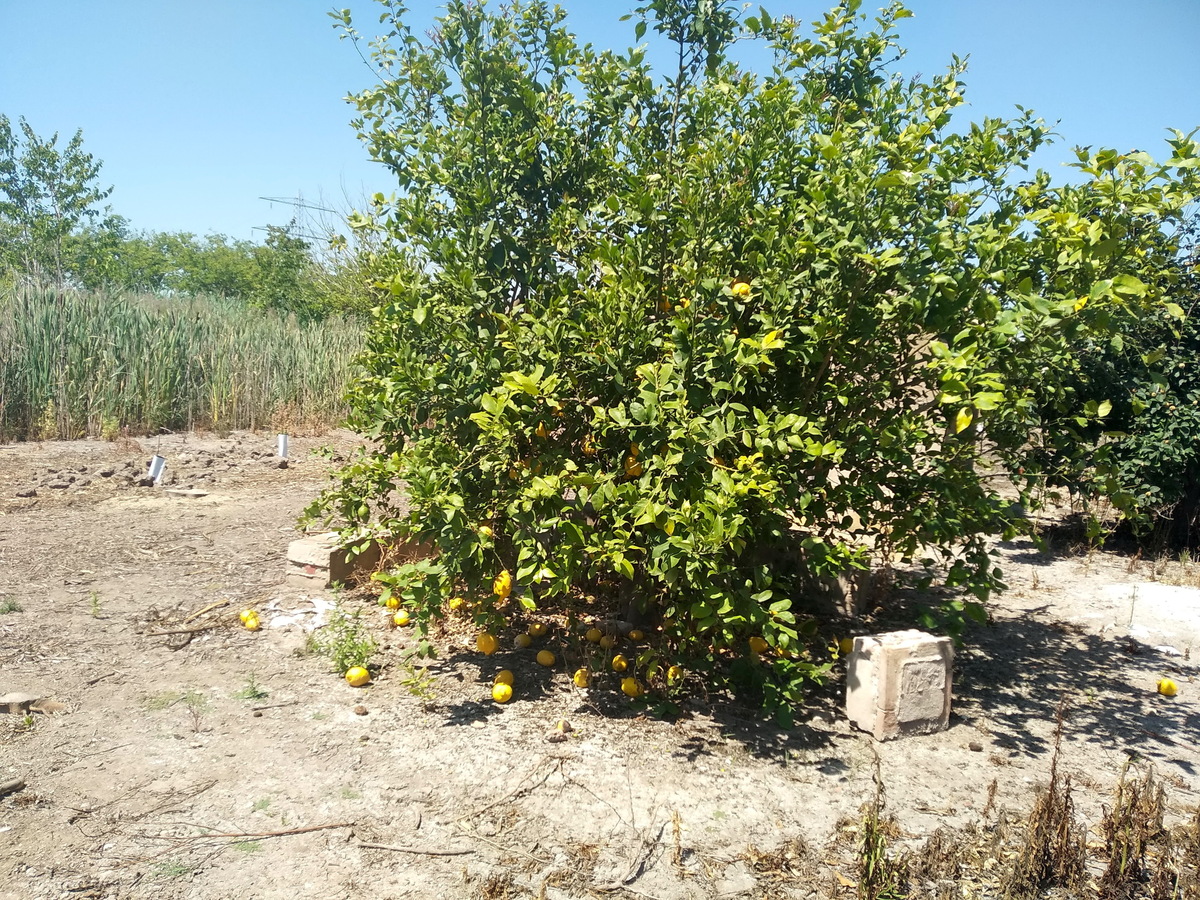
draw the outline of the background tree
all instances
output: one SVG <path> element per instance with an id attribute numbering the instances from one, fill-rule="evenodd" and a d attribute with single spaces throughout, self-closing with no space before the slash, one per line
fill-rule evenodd
<path id="1" fill-rule="evenodd" d="M 98 205 L 111 194 L 112 188 L 99 188 L 97 179 L 102 163 L 83 150 L 82 130 L 78 130 L 64 147 L 59 148 L 57 132 L 48 139 L 40 138 L 22 116 L 15 131 L 7 116 L 0 114 L 0 230 L 6 238 L 0 261 L 7 269 L 19 271 L 23 279 L 39 284 L 45 283 L 64 284 L 66 277 L 64 249 L 69 235 L 78 228 L 99 218 L 104 213 Z"/>

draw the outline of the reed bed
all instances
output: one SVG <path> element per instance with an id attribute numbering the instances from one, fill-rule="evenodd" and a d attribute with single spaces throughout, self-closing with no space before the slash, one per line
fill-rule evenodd
<path id="1" fill-rule="evenodd" d="M 312 426 L 335 423 L 345 416 L 345 393 L 354 360 L 362 345 L 363 324 L 338 318 L 302 325 L 292 317 L 217 298 L 178 298 L 15 288 L 0 293 L 0 440 L 37 440 L 150 433 L 161 430 L 262 428 L 286 425 Z"/>

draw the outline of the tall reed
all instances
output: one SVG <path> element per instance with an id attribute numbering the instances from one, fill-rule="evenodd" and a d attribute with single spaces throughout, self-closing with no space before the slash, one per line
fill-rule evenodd
<path id="1" fill-rule="evenodd" d="M 301 326 L 291 317 L 216 298 L 185 299 L 17 288 L 0 292 L 0 439 L 44 439 L 95 436 L 121 429 L 134 434 L 159 430 L 256 428 L 277 425 L 281 419 L 308 424 L 337 422 L 345 413 L 344 396 L 353 361 L 362 344 L 362 323 L 338 318 Z"/>

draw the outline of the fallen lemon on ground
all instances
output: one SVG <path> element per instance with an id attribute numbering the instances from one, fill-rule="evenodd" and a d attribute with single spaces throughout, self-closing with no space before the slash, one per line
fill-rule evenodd
<path id="1" fill-rule="evenodd" d="M 494 580 L 493 589 L 495 594 L 502 599 L 506 598 L 510 595 L 512 588 L 512 577 L 508 571 L 504 569 Z"/>
<path id="2" fill-rule="evenodd" d="M 759 654 L 765 653 L 768 649 L 769 645 L 767 641 L 761 637 L 757 636 L 752 636 L 748 642 L 750 650 L 754 653 Z"/>
<path id="3" fill-rule="evenodd" d="M 357 687 L 367 684 L 370 680 L 370 674 L 366 668 L 360 666 L 356 666 L 349 669 L 345 674 L 345 679 L 350 686 Z"/>
<path id="4" fill-rule="evenodd" d="M 554 653 L 548 650 L 542 650 L 537 655 L 536 659 L 539 664 L 549 667 L 554 665 L 556 661 L 556 658 Z"/>
<path id="5" fill-rule="evenodd" d="M 616 672 L 624 672 L 628 667 L 628 660 L 622 655 L 619 654 L 614 656 L 611 663 L 612 669 Z"/>
<path id="6" fill-rule="evenodd" d="M 604 649 L 610 649 L 614 647 L 617 641 L 615 637 L 611 635 L 604 635 L 598 639 L 599 645 Z"/>
<path id="7" fill-rule="evenodd" d="M 245 609 L 239 614 L 240 621 L 244 624 L 251 618 L 257 618 L 257 612 L 252 609 Z"/>
<path id="8" fill-rule="evenodd" d="M 464 598 L 457 596 L 452 598 L 448 602 L 448 606 L 451 611 L 459 611 L 465 604 Z"/>
<path id="9" fill-rule="evenodd" d="M 394 596 L 391 596 L 386 600 L 384 605 L 389 609 L 393 609 L 394 610 L 398 608 L 400 604 L 400 599 Z"/>
<path id="10" fill-rule="evenodd" d="M 531 623 L 528 629 L 528 633 L 533 637 L 540 637 L 546 634 L 548 630 L 548 627 L 544 622 L 536 621 Z"/>
<path id="11" fill-rule="evenodd" d="M 515 644 L 518 648 L 523 649 L 530 647 L 532 643 L 532 639 L 530 635 L 526 633 L 521 633 L 515 639 Z"/>
<path id="12" fill-rule="evenodd" d="M 411 625 L 411 615 L 408 609 L 401 609 L 396 612 L 393 617 L 394 624 L 399 627 L 405 627 Z"/>
<path id="13" fill-rule="evenodd" d="M 243 623 L 246 629 L 253 631 L 258 630 L 260 626 L 260 621 L 257 613 L 251 612 L 250 615 L 243 619 Z"/>
<path id="14" fill-rule="evenodd" d="M 600 642 L 603 636 L 602 632 L 598 628 L 592 627 L 585 632 L 585 639 L 592 643 L 596 643 Z"/>
<path id="15" fill-rule="evenodd" d="M 489 633 L 484 633 L 477 636 L 476 643 L 477 649 L 482 653 L 489 656 L 496 652 L 498 648 L 498 639 Z"/>
<path id="16" fill-rule="evenodd" d="M 842 655 L 847 655 L 853 651 L 854 645 L 854 639 L 850 637 L 846 637 L 839 640 L 838 644 L 839 650 Z"/>
<path id="17" fill-rule="evenodd" d="M 506 703 L 511 699 L 513 692 L 512 685 L 503 682 L 494 684 L 492 691 L 492 696 L 493 700 L 499 703 Z"/>
<path id="18" fill-rule="evenodd" d="M 628 696 L 632 698 L 640 697 L 644 691 L 637 678 L 629 677 L 622 680 L 621 686 L 622 691 Z"/>
<path id="19" fill-rule="evenodd" d="M 681 667 L 677 665 L 671 665 L 667 671 L 667 677 L 668 683 L 677 683 L 683 676 L 683 671 Z"/>
<path id="20" fill-rule="evenodd" d="M 584 688 L 588 688 L 590 681 L 590 672 L 585 668 L 580 668 L 573 675 L 573 682 L 577 687 Z"/>
<path id="21" fill-rule="evenodd" d="M 494 684 L 505 684 L 512 686 L 513 684 L 514 676 L 511 670 L 504 669 L 497 673 L 494 679 Z"/>
<path id="22" fill-rule="evenodd" d="M 1163 678 L 1158 680 L 1157 685 L 1157 691 L 1164 696 L 1173 697 L 1177 695 L 1178 691 L 1177 685 L 1171 678 Z"/>
<path id="23" fill-rule="evenodd" d="M 634 629 L 628 632 L 629 639 L 633 641 L 639 641 L 643 640 L 645 636 L 643 631 L 639 629 Z"/>

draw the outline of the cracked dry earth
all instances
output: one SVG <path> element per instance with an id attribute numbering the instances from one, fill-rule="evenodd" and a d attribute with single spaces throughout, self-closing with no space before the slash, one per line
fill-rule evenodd
<path id="1" fill-rule="evenodd" d="M 854 822 L 873 793 L 876 757 L 899 848 L 920 843 L 941 826 L 989 825 L 1005 809 L 1023 815 L 1048 776 L 1058 701 L 1069 698 L 1059 768 L 1073 777 L 1076 811 L 1093 829 L 1127 760 L 1153 764 L 1169 791 L 1169 819 L 1187 817 L 1197 804 L 1200 721 L 1194 645 L 1195 577 L 1185 563 L 1147 567 L 1113 555 L 1047 555 L 1021 543 L 998 547 L 1012 589 L 992 605 L 993 623 L 972 632 L 957 658 L 952 726 L 944 733 L 878 744 L 843 721 L 836 678 L 796 728 L 782 732 L 732 704 L 693 701 L 670 721 L 651 718 L 604 685 L 587 693 L 571 685 L 569 645 L 555 670 L 540 668 L 506 636 L 492 659 L 473 652 L 466 633 L 442 634 L 439 659 L 414 667 L 403 662 L 404 633 L 387 629 L 370 601 L 347 594 L 340 602 L 361 608 L 383 647 L 374 685 L 353 690 L 305 649 L 308 630 L 338 597 L 284 581 L 284 557 L 299 512 L 324 484 L 329 462 L 308 452 L 323 445 L 344 454 L 355 440 L 343 432 L 292 439 L 288 469 L 273 462 L 274 435 L 174 435 L 112 443 L 86 441 L 0 446 L 0 693 L 53 698 L 67 707 L 55 713 L 0 714 L 0 784 L 24 783 L 0 798 L 0 898 L 151 898 L 854 897 Z M 1140 624 L 1132 600 L 1170 575 L 1183 613 Z M 515 700 L 501 707 L 487 699 L 492 676 L 502 666 L 516 672 Z M 138 480 L 155 452 L 167 458 L 168 486 L 142 486 Z M 261 610 L 264 628 L 255 634 L 238 626 L 237 612 L 249 605 Z M 1163 673 L 1180 682 L 1179 697 L 1166 701 L 1153 690 Z M 555 721 L 574 725 L 564 741 L 547 740 Z"/>

